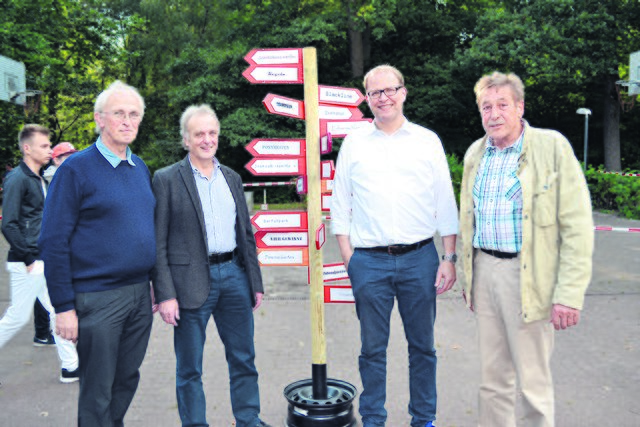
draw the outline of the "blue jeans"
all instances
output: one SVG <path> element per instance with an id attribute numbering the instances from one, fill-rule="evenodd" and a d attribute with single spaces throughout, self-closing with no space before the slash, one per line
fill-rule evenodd
<path id="1" fill-rule="evenodd" d="M 180 319 L 174 333 L 174 343 L 177 362 L 176 389 L 179 412 L 183 426 L 208 426 L 206 419 L 206 404 L 202 381 L 203 354 L 206 337 L 206 328 L 209 318 L 213 315 L 220 338 L 224 346 L 229 372 L 232 410 L 238 427 L 254 427 L 259 421 L 260 406 L 259 401 L 258 375 L 254 362 L 255 355 L 253 338 L 254 332 L 251 293 L 245 271 L 235 260 L 224 263 L 211 265 L 210 270 L 211 287 L 208 298 L 199 309 L 180 309 Z"/>
<path id="2" fill-rule="evenodd" d="M 384 407 L 386 399 L 386 377 L 387 349 L 390 331 L 390 318 L 396 297 L 408 344 L 410 389 L 409 413 L 412 417 L 411 427 L 423 427 L 426 423 L 435 419 L 437 398 L 436 385 L 436 359 L 433 331 L 436 314 L 436 290 L 434 286 L 439 261 L 434 244 L 431 243 L 421 248 L 402 255 L 397 255 L 356 249 L 350 261 L 348 269 L 356 304 L 356 310 L 360 322 L 362 347 L 359 359 L 359 367 L 363 388 L 360 398 L 359 408 L 364 427 L 385 426 L 387 413 Z"/>

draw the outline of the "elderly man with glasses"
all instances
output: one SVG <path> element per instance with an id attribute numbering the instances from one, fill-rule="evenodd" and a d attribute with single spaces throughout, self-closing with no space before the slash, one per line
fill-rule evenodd
<path id="1" fill-rule="evenodd" d="M 409 346 L 410 401 L 411 427 L 431 427 L 436 415 L 436 356 L 433 331 L 436 312 L 436 296 L 449 290 L 455 282 L 455 245 L 458 229 L 457 210 L 447 162 L 441 141 L 434 132 L 408 121 L 403 114 L 403 106 L 408 93 L 401 73 L 393 66 L 383 65 L 370 70 L 364 78 L 367 101 L 375 119 L 371 125 L 350 134 L 344 140 L 338 158 L 331 211 L 333 232 L 336 236 L 351 282 L 361 329 L 362 345 L 359 366 L 363 387 L 359 407 L 364 427 L 385 426 L 387 415 L 384 405 L 386 397 L 386 353 L 390 330 L 390 317 L 396 298 Z M 442 236 L 445 253 L 441 264 L 433 240 L 436 231 Z"/>
<path id="2" fill-rule="evenodd" d="M 76 342 L 80 363 L 80 386 L 78 408 L 78 426 L 122 426 L 124 417 L 138 387 L 140 367 L 145 355 L 152 324 L 152 298 L 150 290 L 150 273 L 155 264 L 154 197 L 151 186 L 151 175 L 144 162 L 132 153 L 129 146 L 136 138 L 144 111 L 144 101 L 136 89 L 117 80 L 98 96 L 94 109 L 94 118 L 99 136 L 93 145 L 65 161 L 57 171 L 45 204 L 42 229 L 39 241 L 52 303 L 57 314 L 56 330 L 63 338 Z"/>

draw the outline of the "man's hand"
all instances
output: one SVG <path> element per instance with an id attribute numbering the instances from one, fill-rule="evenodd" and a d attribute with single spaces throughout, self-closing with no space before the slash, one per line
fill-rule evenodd
<path id="1" fill-rule="evenodd" d="M 456 281 L 456 275 L 455 264 L 449 261 L 441 262 L 437 272 L 436 281 L 434 286 L 437 288 L 437 296 L 451 289 Z"/>
<path id="2" fill-rule="evenodd" d="M 178 320 L 180 319 L 178 302 L 175 298 L 170 300 L 164 301 L 159 304 L 159 311 L 162 318 L 165 323 L 178 327 Z"/>
<path id="3" fill-rule="evenodd" d="M 152 285 L 150 285 L 150 294 L 152 306 L 152 313 L 154 314 L 159 310 L 159 306 L 160 305 L 156 304 L 155 299 L 154 290 Z"/>
<path id="4" fill-rule="evenodd" d="M 260 306 L 262 302 L 264 293 L 257 292 L 255 295 L 255 300 L 256 302 L 254 307 L 253 308 L 254 313 Z"/>
<path id="5" fill-rule="evenodd" d="M 569 327 L 574 326 L 578 324 L 580 319 L 580 310 L 559 304 L 554 304 L 552 310 L 552 315 L 551 322 L 556 330 L 565 329 Z"/>
<path id="6" fill-rule="evenodd" d="M 62 338 L 70 341 L 76 344 L 78 337 L 78 320 L 77 315 L 75 309 L 56 314 L 55 322 L 56 334 Z"/>

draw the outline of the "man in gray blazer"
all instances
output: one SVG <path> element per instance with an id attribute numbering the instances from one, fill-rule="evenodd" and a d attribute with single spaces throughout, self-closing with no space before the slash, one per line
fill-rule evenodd
<path id="1" fill-rule="evenodd" d="M 157 201 L 155 219 L 157 246 L 157 261 L 153 276 L 153 285 L 161 316 L 165 322 L 174 326 L 174 344 L 177 362 L 176 385 L 178 407 L 183 426 L 207 426 L 205 397 L 201 378 L 206 327 L 212 315 L 224 346 L 229 372 L 232 409 L 238 427 L 269 426 L 259 419 L 260 408 L 257 370 L 254 363 L 254 326 L 252 309 L 257 309 L 262 301 L 263 285 L 256 253 L 256 247 L 240 176 L 229 168 L 220 164 L 216 158 L 220 125 L 215 112 L 207 105 L 187 107 L 180 120 L 183 143 L 189 153 L 183 160 L 156 172 L 153 179 L 153 188 Z"/>

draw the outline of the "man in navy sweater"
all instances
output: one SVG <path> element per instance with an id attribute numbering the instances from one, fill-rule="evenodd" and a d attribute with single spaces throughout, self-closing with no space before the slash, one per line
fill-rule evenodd
<path id="1" fill-rule="evenodd" d="M 149 280 L 155 261 L 154 217 L 155 199 L 152 191 L 150 173 L 142 160 L 131 153 L 129 145 L 135 140 L 144 111 L 144 101 L 135 88 L 116 81 L 97 97 L 94 109 L 94 117 L 99 138 L 93 145 L 69 158 L 57 171 L 46 201 L 40 238 L 39 242 L 52 304 L 57 314 L 56 330 L 63 338 L 76 341 L 80 363 L 80 389 L 78 407 L 78 426 L 122 426 L 125 414 L 133 398 L 139 382 L 139 368 L 144 358 L 152 325 L 152 299 Z"/>

